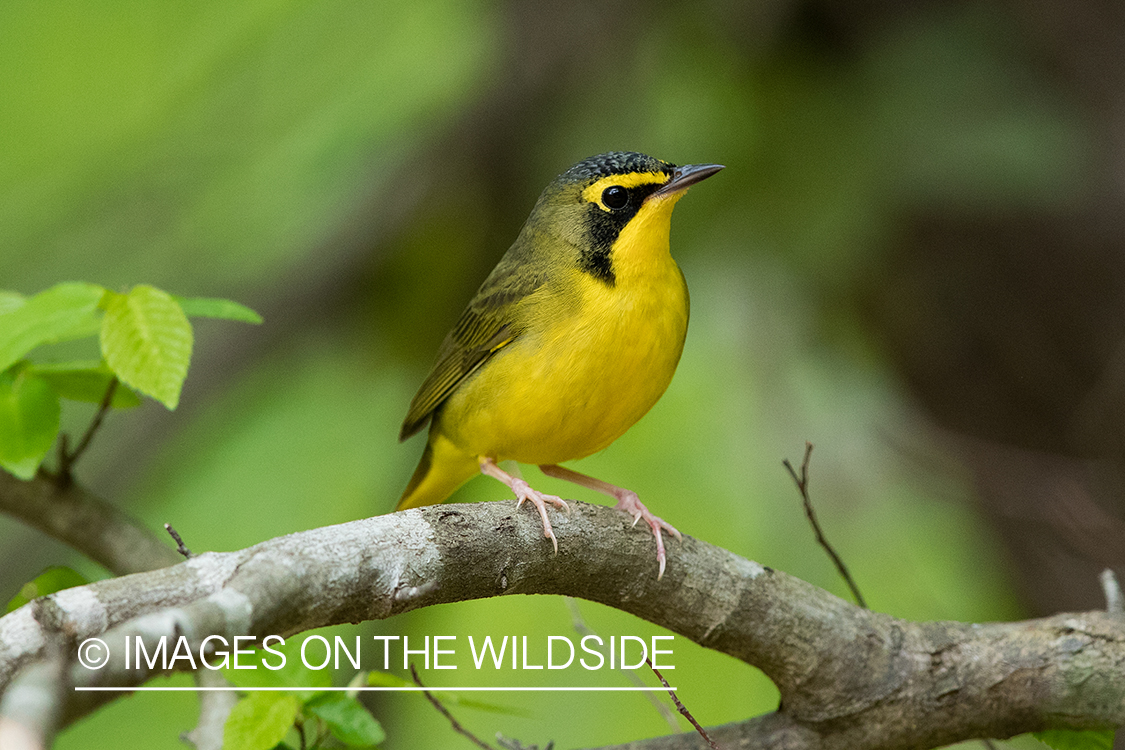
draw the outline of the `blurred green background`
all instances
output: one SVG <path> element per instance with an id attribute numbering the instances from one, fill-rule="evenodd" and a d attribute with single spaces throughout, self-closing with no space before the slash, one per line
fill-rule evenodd
<path id="1" fill-rule="evenodd" d="M 0 0 L 0 287 L 31 294 L 61 280 L 90 280 L 116 289 L 147 282 L 181 295 L 232 297 L 264 314 L 263 327 L 199 320 L 194 358 L 179 410 L 170 414 L 154 403 L 111 417 L 78 470 L 80 480 L 157 531 L 170 521 L 194 551 L 238 549 L 277 535 L 390 511 L 424 442 L 396 443 L 399 423 L 446 330 L 515 235 L 542 187 L 576 160 L 611 149 L 639 150 L 676 163 L 721 162 L 727 170 L 693 190 L 675 212 L 672 247 L 692 290 L 692 322 L 682 363 L 669 391 L 646 418 L 610 448 L 576 468 L 637 491 L 654 511 L 690 534 L 846 595 L 813 537 L 781 458 L 800 459 L 806 439 L 814 443 L 812 491 L 821 520 L 873 608 L 913 619 L 1005 620 L 1063 607 L 1099 607 L 1094 572 L 1125 557 L 1121 493 L 1122 188 L 1120 12 L 1109 3 L 864 2 L 551 3 L 547 2 L 94 2 L 77 5 Z M 504 694 L 490 699 L 520 716 L 453 707 L 461 721 L 483 738 L 504 735 L 559 748 L 622 742 L 671 731 L 643 696 L 615 694 Z M 401 635 L 575 635 L 570 613 L 561 598 L 515 597 L 439 607 L 338 632 Z M 677 638 L 672 683 L 703 724 L 730 722 L 776 708 L 777 692 L 756 670 Z M 59 748 L 176 748 L 197 717 L 191 694 L 126 697 L 60 735 Z M 0 600 L 49 565 L 66 563 L 95 578 L 107 573 L 16 521 L 0 517 Z M 389 733 L 384 748 L 470 747 L 419 695 L 365 698 Z M 631 684 L 622 673 L 478 673 L 464 657 L 459 671 L 426 674 L 429 684 Z M 579 602 L 586 623 L 603 636 L 662 632 L 610 608 Z M 601 498 L 526 470 L 534 486 L 595 503 Z M 474 479 L 457 500 L 504 499 L 498 483 Z M 93 410 L 68 404 L 63 425 L 81 431 Z"/>

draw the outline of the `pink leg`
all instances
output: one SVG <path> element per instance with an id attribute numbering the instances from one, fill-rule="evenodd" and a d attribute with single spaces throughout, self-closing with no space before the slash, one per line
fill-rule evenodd
<path id="1" fill-rule="evenodd" d="M 546 504 L 549 503 L 568 512 L 569 508 L 566 502 L 556 496 L 541 493 L 531 488 L 525 480 L 513 476 L 501 469 L 493 459 L 481 456 L 478 460 L 481 472 L 502 482 L 506 485 L 516 494 L 518 509 L 526 499 L 538 510 L 543 526 L 545 538 L 549 538 L 552 542 L 556 556 L 558 551 L 558 544 L 546 511 Z"/>
<path id="2" fill-rule="evenodd" d="M 541 465 L 540 469 L 548 476 L 569 481 L 584 487 L 600 492 L 617 500 L 616 509 L 621 510 L 633 516 L 633 525 L 643 518 L 650 527 L 655 537 L 657 550 L 658 569 L 658 581 L 662 577 L 666 563 L 665 549 L 662 537 L 662 529 L 672 534 L 678 539 L 683 540 L 680 532 L 662 519 L 651 513 L 634 492 L 557 465 Z"/>

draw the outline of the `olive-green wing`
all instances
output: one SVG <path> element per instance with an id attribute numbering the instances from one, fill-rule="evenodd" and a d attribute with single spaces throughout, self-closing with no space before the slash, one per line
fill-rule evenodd
<path id="1" fill-rule="evenodd" d="M 518 269 L 507 268 L 506 256 L 486 281 L 443 343 L 434 366 L 412 401 L 400 433 L 400 440 L 405 440 L 425 427 L 435 410 L 468 376 L 485 363 L 492 354 L 518 337 L 521 327 L 514 318 L 518 303 L 541 286 L 542 279 L 533 274 L 510 273 Z"/>

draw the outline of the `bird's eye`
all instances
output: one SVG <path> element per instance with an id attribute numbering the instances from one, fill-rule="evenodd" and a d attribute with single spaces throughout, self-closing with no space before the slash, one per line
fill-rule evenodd
<path id="1" fill-rule="evenodd" d="M 627 190 L 619 186 L 611 186 L 602 193 L 602 203 L 609 208 L 614 210 L 622 208 L 628 203 L 629 197 Z"/>

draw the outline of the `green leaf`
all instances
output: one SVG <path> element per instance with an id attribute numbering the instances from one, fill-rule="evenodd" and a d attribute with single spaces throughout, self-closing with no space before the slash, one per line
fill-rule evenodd
<path id="1" fill-rule="evenodd" d="M 255 692 L 239 701 L 231 711 L 224 726 L 224 748 L 243 750 L 270 750 L 279 744 L 293 726 L 299 710 L 299 701 L 292 695 L 276 692 Z"/>
<path id="2" fill-rule="evenodd" d="M 271 639 L 269 648 L 285 655 L 285 664 L 278 669 L 272 669 L 264 665 L 277 666 L 282 657 L 261 648 L 255 648 L 252 657 L 240 656 L 240 663 L 246 665 L 255 665 L 255 669 L 235 669 L 231 667 L 223 670 L 223 675 L 234 685 L 242 688 L 261 687 L 278 687 L 293 688 L 297 696 L 302 700 L 306 700 L 317 695 L 316 689 L 331 686 L 331 669 L 313 670 L 305 666 L 301 659 L 300 649 L 303 638 L 293 637 L 284 646 Z M 319 659 L 319 656 L 313 657 L 310 652 L 310 660 Z"/>
<path id="3" fill-rule="evenodd" d="M 1115 730 L 1111 729 L 1104 730 L 1049 730 L 1033 733 L 1034 737 L 1055 750 L 1111 750 L 1114 743 Z"/>
<path id="4" fill-rule="evenodd" d="M 190 360 L 192 345 L 192 328 L 180 306 L 166 292 L 147 285 L 138 285 L 127 294 L 108 293 L 103 304 L 106 311 L 101 330 L 101 348 L 106 361 L 122 382 L 135 389 L 158 400 L 171 410 L 176 409 Z"/>
<path id="5" fill-rule="evenodd" d="M 360 702 L 344 693 L 324 693 L 305 704 L 305 711 L 323 720 L 333 736 L 349 747 L 371 747 L 385 740 L 385 733 L 380 724 Z"/>
<path id="6" fill-rule="evenodd" d="M 8 290 L 0 290 L 0 315 L 10 312 L 25 304 L 27 299 L 24 295 Z"/>
<path id="7" fill-rule="evenodd" d="M 43 291 L 20 304 L 16 304 L 14 293 L 6 292 L 0 316 L 0 371 L 5 370 L 39 345 L 94 335 L 98 330 L 97 307 L 106 291 L 103 287 L 86 283 L 66 282 Z"/>
<path id="8" fill-rule="evenodd" d="M 230 300 L 218 298 L 189 298 L 174 296 L 175 301 L 180 305 L 187 317 L 201 317 L 222 319 L 255 324 L 262 324 L 262 318 L 257 312 L 239 303 Z"/>
<path id="9" fill-rule="evenodd" d="M 397 687 L 414 686 L 415 683 L 392 674 L 376 670 L 371 670 L 367 675 L 367 685 L 375 687 Z"/>
<path id="10" fill-rule="evenodd" d="M 52 444 L 59 430 L 60 407 L 58 395 L 43 379 L 28 374 L 23 367 L 0 373 L 0 466 L 24 481 L 33 478 L 40 463 Z"/>
<path id="11" fill-rule="evenodd" d="M 88 584 L 88 579 L 72 569 L 64 566 L 56 566 L 48 568 L 38 576 L 22 586 L 19 592 L 7 605 L 6 612 L 11 612 L 27 603 L 33 599 L 73 587 Z"/>
<path id="12" fill-rule="evenodd" d="M 104 362 L 87 360 L 61 363 L 33 363 L 28 366 L 28 371 L 51 385 L 60 397 L 78 401 L 100 404 L 114 374 Z M 114 408 L 131 408 L 141 404 L 141 398 L 133 391 L 119 382 L 110 405 Z"/>

